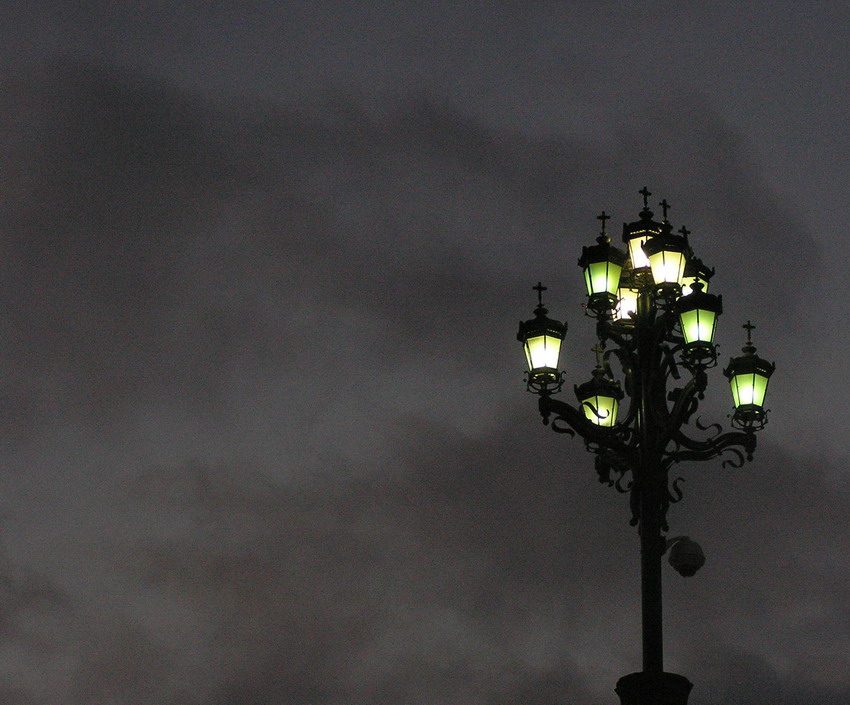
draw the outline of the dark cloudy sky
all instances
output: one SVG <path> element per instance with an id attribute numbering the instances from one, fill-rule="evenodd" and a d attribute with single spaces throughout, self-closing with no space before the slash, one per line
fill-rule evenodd
<path id="1" fill-rule="evenodd" d="M 848 475 L 847 312 L 850 13 L 845 3 L 433 2 L 429 3 L 7 2 L 0 9 L 0 696 L 6 705 L 531 705 L 616 703 L 616 678 L 640 668 L 638 542 L 624 497 L 598 483 L 582 444 L 544 429 L 524 385 L 516 322 L 530 315 L 538 278 L 548 284 L 551 313 L 571 323 L 562 361 L 570 383 L 584 381 L 592 367 L 593 323 L 582 316 L 583 286 L 576 258 L 597 232 L 596 214 L 605 208 L 617 223 L 637 217 L 643 185 L 672 203 L 671 221 L 687 226 L 726 306 L 718 336 L 724 361 L 742 345 L 741 323 L 752 317 L 759 351 L 778 365 L 770 393 L 771 418 L 753 463 L 732 471 L 715 462 L 681 467 L 686 499 L 670 511 L 671 532 L 699 540 L 709 560 L 693 580 L 665 570 L 666 667 L 694 681 L 691 705 L 845 705 L 850 699 L 850 479 Z M 712 371 L 705 416 L 725 423 L 731 402 L 720 370 Z"/>

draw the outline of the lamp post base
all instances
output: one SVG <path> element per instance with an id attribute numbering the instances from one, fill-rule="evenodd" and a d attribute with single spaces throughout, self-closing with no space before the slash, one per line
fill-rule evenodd
<path id="1" fill-rule="evenodd" d="M 680 675 L 666 672 L 657 674 L 640 672 L 627 675 L 618 680 L 615 691 L 620 698 L 621 705 L 687 705 L 687 700 L 692 684 L 688 679 Z"/>

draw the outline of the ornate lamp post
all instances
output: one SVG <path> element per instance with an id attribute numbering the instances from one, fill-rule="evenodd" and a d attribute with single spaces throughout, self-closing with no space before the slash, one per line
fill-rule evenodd
<path id="1" fill-rule="evenodd" d="M 622 677 L 615 687 L 623 705 L 686 705 L 691 683 L 683 676 L 663 671 L 661 559 L 670 545 L 670 562 L 684 575 L 692 575 L 704 561 L 700 547 L 684 536 L 666 540 L 668 507 L 682 498 L 677 478 L 670 482 L 671 467 L 682 461 L 703 461 L 728 453 L 723 466 L 739 467 L 751 459 L 756 445 L 755 433 L 768 421 L 763 399 L 775 366 L 754 354 L 749 321 L 743 355 L 733 358 L 724 372 L 730 383 L 735 408 L 731 423 L 737 430 L 724 433 L 718 424 L 706 426 L 692 420 L 707 387 L 707 370 L 718 363 L 714 334 L 722 306 L 721 296 L 706 293 L 711 271 L 693 254 L 685 227 L 675 235 L 667 218 L 668 203 L 662 200 L 663 221 L 655 222 L 647 201 L 651 193 L 643 188 L 644 206 L 638 221 L 622 226 L 628 254 L 612 246 L 605 228 L 606 214 L 599 215 L 603 228 L 595 246 L 585 247 L 579 262 L 584 272 L 588 296 L 586 312 L 597 320 L 597 365 L 589 381 L 575 387 L 578 407 L 553 397 L 563 386 L 563 373 L 557 369 L 561 342 L 566 335 L 567 324 L 549 319 L 542 302 L 543 285 L 537 284 L 538 302 L 534 318 L 520 324 L 518 338 L 527 351 L 527 389 L 538 394 L 540 414 L 556 432 L 582 436 L 587 449 L 595 454 L 595 467 L 601 481 L 630 496 L 631 525 L 638 527 L 641 547 L 641 576 L 643 671 Z M 622 374 L 622 386 L 615 380 L 612 359 Z M 692 428 L 706 437 L 696 438 L 685 431 Z"/>

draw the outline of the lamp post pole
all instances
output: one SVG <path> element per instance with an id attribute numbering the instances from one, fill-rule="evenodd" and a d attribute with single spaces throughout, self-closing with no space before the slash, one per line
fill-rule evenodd
<path id="1" fill-rule="evenodd" d="M 630 496 L 631 524 L 638 527 L 641 548 L 642 670 L 619 679 L 616 689 L 623 705 L 686 705 L 691 683 L 682 676 L 664 671 L 663 652 L 661 559 L 667 549 L 667 519 L 668 507 L 682 498 L 677 478 L 670 483 L 670 468 L 681 461 L 703 461 L 725 454 L 724 466 L 740 467 L 751 458 L 756 445 L 755 433 L 766 425 L 764 397 L 774 365 L 755 355 L 749 321 L 743 355 L 732 359 L 723 374 L 729 379 L 735 407 L 731 423 L 737 430 L 724 433 L 717 423 L 706 427 L 697 420 L 693 425 L 708 438 L 699 439 L 687 432 L 707 385 L 707 370 L 717 364 L 714 330 L 722 308 L 721 297 L 706 293 L 712 273 L 694 255 L 684 227 L 675 236 L 666 215 L 670 204 L 662 200 L 664 222 L 655 222 L 648 206 L 649 190 L 641 189 L 645 204 L 638 221 L 623 226 L 623 238 L 629 249 L 628 255 L 612 246 L 605 230 L 606 213 L 599 217 L 603 224 L 596 246 L 585 247 L 578 264 L 583 268 L 588 295 L 587 314 L 597 319 L 597 365 L 590 381 L 575 387 L 578 407 L 553 397 L 563 388 L 563 373 L 558 368 L 559 350 L 567 330 L 566 324 L 550 319 L 541 297 L 546 288 L 537 284 L 538 302 L 534 318 L 520 323 L 518 338 L 527 352 L 527 389 L 538 394 L 540 414 L 556 432 L 580 436 L 594 456 L 599 480 Z M 671 547 L 670 562 L 683 575 L 692 576 L 705 560 L 700 548 L 684 536 Z M 621 368 L 623 384 L 614 379 L 612 361 Z M 625 416 L 618 420 L 619 401 L 628 398 Z"/>

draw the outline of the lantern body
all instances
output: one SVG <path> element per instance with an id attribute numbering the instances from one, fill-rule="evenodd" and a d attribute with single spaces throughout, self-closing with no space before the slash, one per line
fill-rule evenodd
<path id="1" fill-rule="evenodd" d="M 661 224 L 652 220 L 653 213 L 645 207 L 640 216 L 640 220 L 623 225 L 623 241 L 628 245 L 628 252 L 633 270 L 644 270 L 651 266 L 643 247 L 650 239 L 660 234 L 662 230 Z"/>
<path id="2" fill-rule="evenodd" d="M 587 419 L 598 425 L 606 427 L 612 427 L 616 424 L 619 401 L 615 397 L 600 395 L 595 395 L 581 400 L 581 404 Z"/>
<path id="3" fill-rule="evenodd" d="M 583 268 L 586 287 L 589 298 L 588 307 L 593 311 L 600 313 L 607 312 L 616 305 L 616 294 L 622 271 L 627 259 L 625 253 L 618 249 L 611 246 L 607 236 L 603 234 L 598 240 L 598 244 L 590 247 L 584 247 L 577 264 Z"/>
<path id="4" fill-rule="evenodd" d="M 712 344 L 716 326 L 717 316 L 716 312 L 698 308 L 680 313 L 680 321 L 683 334 L 686 344 L 690 345 L 699 343 Z"/>
<path id="5" fill-rule="evenodd" d="M 623 265 L 608 261 L 590 263 L 584 268 L 585 281 L 587 290 L 589 297 L 598 294 L 605 294 L 616 295 L 617 290 Z"/>
<path id="6" fill-rule="evenodd" d="M 631 315 L 637 311 L 639 292 L 638 290 L 626 287 L 620 287 L 618 290 L 618 302 L 614 314 L 615 320 L 625 321 L 629 321 Z"/>
<path id="7" fill-rule="evenodd" d="M 707 268 L 702 261 L 695 257 L 691 257 L 686 263 L 682 283 L 682 295 L 685 296 L 691 293 L 693 285 L 698 282 L 702 284 L 702 291 L 708 293 L 710 279 L 714 273 L 714 269 Z"/>
<path id="8" fill-rule="evenodd" d="M 685 253 L 686 243 L 683 237 L 666 232 L 651 238 L 643 246 L 656 286 L 665 286 L 672 285 L 681 286 L 684 274 L 686 257 Z"/>
<path id="9" fill-rule="evenodd" d="M 712 363 L 716 360 L 713 342 L 718 315 L 722 313 L 722 297 L 704 293 L 701 282 L 695 282 L 691 293 L 678 299 L 675 305 L 685 343 L 685 355 L 690 358 L 692 362 Z"/>
<path id="10" fill-rule="evenodd" d="M 587 419 L 597 425 L 610 428 L 616 425 L 619 402 L 623 397 L 623 393 L 618 383 L 606 377 L 601 367 L 597 367 L 591 380 L 574 388 L 575 392 Z"/>
<path id="11" fill-rule="evenodd" d="M 557 369 L 558 365 L 560 348 L 562 339 L 552 334 L 543 334 L 526 339 L 524 346 L 529 372 L 545 369 Z"/>
<path id="12" fill-rule="evenodd" d="M 698 283 L 702 284 L 703 288 L 703 291 L 707 292 L 708 288 L 708 280 L 699 278 L 698 276 L 689 276 L 685 274 L 682 280 L 682 295 L 685 296 L 691 293 L 693 284 Z"/>
<path id="13" fill-rule="evenodd" d="M 733 401 L 736 408 L 746 406 L 763 407 L 769 376 L 755 372 L 733 374 L 730 378 L 730 384 L 733 397 Z"/>
<path id="14" fill-rule="evenodd" d="M 627 241 L 631 261 L 633 269 L 642 269 L 650 267 L 650 262 L 643 248 L 646 243 L 651 238 L 658 233 L 650 229 L 646 228 L 641 230 L 635 230 L 630 233 Z"/>
<path id="15" fill-rule="evenodd" d="M 553 393 L 561 389 L 562 377 L 558 367 L 560 348 L 567 329 L 566 324 L 550 319 L 546 316 L 547 310 L 540 304 L 535 310 L 535 318 L 520 323 L 517 338 L 523 345 L 528 367 L 527 381 L 529 390 L 541 393 Z"/>
<path id="16" fill-rule="evenodd" d="M 755 355 L 755 349 L 749 342 L 743 349 L 744 355 L 731 360 L 724 373 L 729 381 L 735 407 L 733 422 L 740 427 L 747 429 L 758 429 L 763 427 L 766 422 L 766 413 L 764 405 L 769 380 L 776 366 Z"/>

